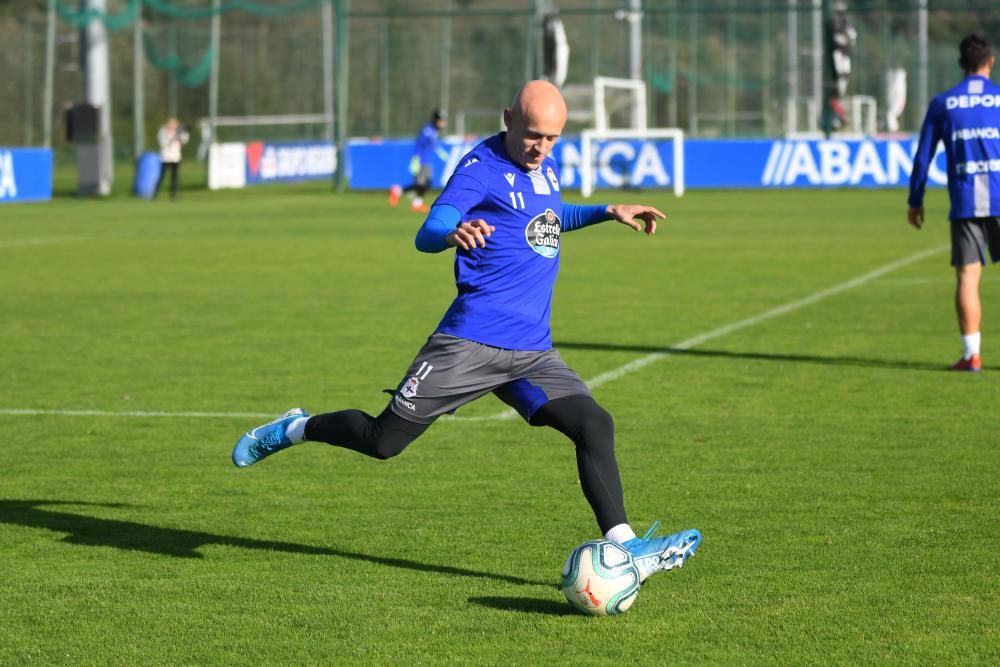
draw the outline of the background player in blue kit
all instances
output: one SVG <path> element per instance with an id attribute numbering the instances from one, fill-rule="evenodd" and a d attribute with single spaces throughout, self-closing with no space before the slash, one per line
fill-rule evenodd
<path id="1" fill-rule="evenodd" d="M 1000 88 L 988 80 L 995 61 L 990 41 L 982 35 L 972 34 L 961 40 L 959 64 L 967 76 L 960 84 L 934 97 L 925 117 L 911 175 L 908 220 L 916 229 L 921 229 L 924 221 L 923 197 L 929 166 L 939 141 L 943 141 L 947 159 L 948 186 L 951 205 L 949 217 L 951 221 L 952 265 L 956 267 L 957 282 L 955 303 L 963 345 L 963 357 L 952 366 L 952 370 L 977 371 L 981 369 L 980 346 L 981 305 L 979 291 L 980 278 L 988 249 L 993 262 L 1000 261 Z"/>
<path id="2" fill-rule="evenodd" d="M 423 126 L 415 141 L 414 149 L 410 164 L 410 171 L 414 178 L 413 182 L 405 187 L 394 185 L 390 188 L 389 203 L 393 206 L 397 205 L 402 194 L 406 194 L 411 197 L 411 210 L 423 213 L 428 212 L 428 208 L 424 202 L 423 198 L 430 186 L 433 173 L 432 158 L 437 149 L 438 134 L 445 126 L 448 120 L 445 112 L 436 109 L 431 115 L 430 121 Z"/>
<path id="3" fill-rule="evenodd" d="M 652 207 L 639 205 L 576 206 L 561 203 L 558 167 L 548 155 L 566 123 L 567 109 L 558 88 L 545 81 L 529 81 L 518 92 L 503 117 L 507 130 L 481 143 L 463 158 L 417 234 L 416 245 L 423 252 L 439 252 L 455 246 L 455 272 L 458 294 L 438 326 L 417 355 L 384 411 L 376 418 L 355 409 L 311 416 L 298 408 L 246 434 L 235 444 L 233 462 L 245 467 L 303 440 L 325 442 L 381 459 L 397 455 L 439 417 L 491 392 L 516 410 L 532 426 L 551 426 L 574 441 L 581 486 L 605 538 L 620 543 L 634 555 L 642 581 L 656 571 L 678 568 L 700 546 L 701 534 L 690 529 L 665 537 L 654 537 L 658 522 L 640 539 L 628 523 L 614 447 L 614 425 L 611 416 L 596 403 L 588 388 L 552 347 L 549 310 L 559 265 L 561 234 L 610 219 L 652 236 L 663 213 Z"/>

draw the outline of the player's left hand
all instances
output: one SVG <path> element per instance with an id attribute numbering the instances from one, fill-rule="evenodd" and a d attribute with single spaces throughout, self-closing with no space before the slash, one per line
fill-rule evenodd
<path id="1" fill-rule="evenodd" d="M 924 221 L 924 209 L 921 207 L 911 207 L 908 211 L 907 217 L 909 224 L 918 230 L 922 228 Z"/>
<path id="2" fill-rule="evenodd" d="M 643 231 L 648 237 L 656 232 L 656 218 L 665 219 L 665 214 L 653 207 L 644 205 L 624 204 L 608 206 L 607 213 L 614 219 L 630 227 L 636 231 Z"/>

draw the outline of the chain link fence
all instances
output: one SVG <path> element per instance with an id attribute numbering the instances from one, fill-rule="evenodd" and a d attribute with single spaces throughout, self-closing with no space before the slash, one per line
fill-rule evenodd
<path id="1" fill-rule="evenodd" d="M 145 145 L 152 144 L 156 129 L 168 115 L 192 124 L 208 114 L 212 10 L 220 9 L 218 115 L 233 116 L 323 113 L 331 68 L 325 66 L 323 4 L 338 4 L 347 23 L 347 133 L 351 136 L 411 136 L 434 108 L 447 108 L 453 130 L 475 135 L 497 130 L 501 111 L 521 81 L 544 72 L 543 17 L 553 12 L 563 24 L 569 48 L 565 85 L 572 106 L 589 104 L 585 93 L 595 76 L 627 77 L 633 71 L 628 0 L 430 0 L 418 3 L 395 0 L 257 0 L 105 0 L 110 49 L 112 125 L 117 158 L 133 156 L 135 107 L 144 109 Z M 648 87 L 649 125 L 684 128 L 692 136 L 777 136 L 788 132 L 791 114 L 801 126 L 814 125 L 817 72 L 821 77 L 823 4 L 817 0 L 644 0 L 641 4 L 641 74 Z M 957 65 L 957 42 L 970 31 L 980 31 L 1000 41 L 1000 9 L 994 0 L 847 0 L 847 15 L 856 34 L 847 95 L 874 98 L 879 110 L 876 130 L 884 131 L 890 70 L 906 72 L 907 94 L 899 130 L 916 131 L 925 111 L 918 103 L 922 80 L 929 96 L 954 84 L 962 76 Z M 0 0 L 0 145 L 40 145 L 45 140 L 47 1 Z M 80 6 L 71 0 L 53 0 L 57 9 L 52 74 L 51 141 L 56 150 L 65 148 L 62 109 L 82 98 L 84 86 L 80 60 Z M 268 127 L 270 140 L 319 135 L 319 126 Z M 926 50 L 921 53 L 920 15 L 926 7 Z M 133 20 L 141 21 L 141 48 L 137 48 Z M 144 104 L 135 105 L 138 80 Z"/>

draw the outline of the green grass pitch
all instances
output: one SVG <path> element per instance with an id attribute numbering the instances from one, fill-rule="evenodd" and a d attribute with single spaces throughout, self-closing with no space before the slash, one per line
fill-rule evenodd
<path id="1" fill-rule="evenodd" d="M 683 569 L 653 577 L 624 617 L 594 620 L 571 611 L 558 590 L 559 572 L 568 551 L 597 532 L 579 488 L 571 445 L 554 432 L 495 417 L 504 406 L 490 397 L 459 411 L 465 420 L 440 421 L 399 458 L 380 463 L 328 445 L 304 444 L 242 471 L 231 466 L 230 449 L 240 433 L 295 405 L 322 412 L 351 406 L 377 412 L 453 296 L 451 257 L 416 253 L 411 242 L 420 217 L 386 205 L 383 194 L 333 194 L 323 184 L 217 193 L 189 190 L 175 203 L 124 198 L 0 207 L 0 571 L 0 664 L 493 664 L 497 665 L 828 664 L 997 664 L 1000 660 L 1000 454 L 996 408 L 1000 393 L 1000 271 L 984 271 L 984 373 L 942 373 L 961 353 L 953 313 L 944 192 L 930 193 L 928 227 L 919 233 L 906 226 L 902 191 L 691 192 L 680 200 L 660 193 L 599 193 L 597 198 L 651 202 L 669 213 L 652 240 L 612 223 L 566 235 L 552 321 L 557 346 L 616 419 L 617 449 L 631 518 L 638 531 L 660 518 L 667 532 L 697 526 L 705 542 Z"/>

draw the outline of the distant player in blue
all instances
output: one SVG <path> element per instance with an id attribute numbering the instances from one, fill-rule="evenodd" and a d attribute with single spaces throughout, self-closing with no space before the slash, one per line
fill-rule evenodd
<path id="1" fill-rule="evenodd" d="M 908 222 L 919 230 L 924 224 L 923 197 L 929 166 L 939 141 L 943 142 L 946 153 L 951 225 L 952 265 L 956 267 L 957 284 L 955 302 L 963 345 L 963 357 L 952 366 L 952 370 L 981 371 L 980 343 L 981 305 L 979 291 L 980 278 L 988 250 L 992 262 L 1000 261 L 1000 88 L 988 78 L 995 62 L 990 41 L 982 35 L 972 34 L 961 40 L 959 64 L 967 76 L 959 85 L 934 97 L 929 107 L 923 125 L 910 179 Z"/>
<path id="2" fill-rule="evenodd" d="M 409 168 L 415 180 L 405 188 L 394 184 L 390 190 L 389 201 L 392 206 L 396 206 L 404 193 L 411 197 L 411 210 L 427 214 L 428 208 L 424 202 L 423 198 L 430 186 L 433 174 L 432 159 L 437 150 L 438 133 L 446 126 L 447 117 L 444 111 L 435 110 L 432 114 L 429 122 L 423 126 L 415 141 L 414 149 Z"/>
<path id="3" fill-rule="evenodd" d="M 676 568 L 695 552 L 702 538 L 697 530 L 687 530 L 665 537 L 654 537 L 658 522 L 641 538 L 636 536 L 627 519 L 614 447 L 614 425 L 611 416 L 594 400 L 588 387 L 551 346 L 550 311 L 563 234 L 610 219 L 651 236 L 662 213 L 653 207 L 638 205 L 579 206 L 561 203 L 558 168 L 549 155 L 566 122 L 567 110 L 559 90 L 547 81 L 529 81 L 519 91 L 503 116 L 507 130 L 486 140 L 464 157 L 417 234 L 416 245 L 420 251 L 436 253 L 455 246 L 455 272 L 458 294 L 438 326 L 417 355 L 384 411 L 377 418 L 353 409 L 309 417 L 300 407 L 246 434 L 235 444 L 233 462 L 245 467 L 301 441 L 326 442 L 384 460 L 398 454 L 439 417 L 492 392 L 532 425 L 553 427 L 575 443 L 579 480 L 605 538 L 621 544 L 633 554 L 643 581 L 654 572 Z"/>

